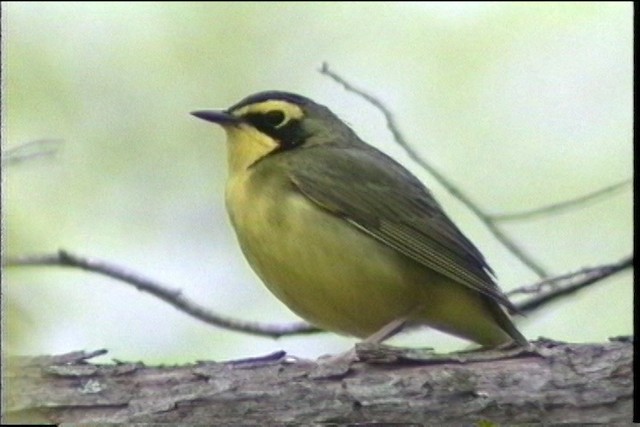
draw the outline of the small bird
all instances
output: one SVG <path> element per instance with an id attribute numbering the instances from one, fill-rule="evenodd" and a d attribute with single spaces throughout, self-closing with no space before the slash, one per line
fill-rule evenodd
<path id="1" fill-rule="evenodd" d="M 219 125 L 226 131 L 229 173 L 226 185 L 226 207 L 243 253 L 253 269 L 273 294 L 298 315 L 319 328 L 380 343 L 405 327 L 425 325 L 488 347 L 527 343 L 526 338 L 516 329 L 505 309 L 515 313 L 515 308 L 497 286 L 491 269 L 480 252 L 449 218 L 427 188 L 403 166 L 359 138 L 354 131 L 326 107 L 300 95 L 278 91 L 266 91 L 249 96 L 225 110 L 193 111 L 194 116 Z"/>

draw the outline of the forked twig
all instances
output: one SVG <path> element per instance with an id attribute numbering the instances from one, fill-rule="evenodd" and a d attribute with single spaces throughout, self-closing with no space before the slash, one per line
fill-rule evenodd
<path id="1" fill-rule="evenodd" d="M 590 285 L 622 271 L 633 267 L 633 261 L 634 257 L 633 254 L 617 262 L 590 268 L 586 268 L 574 273 L 563 275 L 511 291 L 510 294 L 525 293 L 533 293 L 538 290 L 536 295 L 516 305 L 523 313 L 530 313 L 549 303 L 570 295 Z M 543 292 L 544 287 L 550 288 L 550 290 Z"/>

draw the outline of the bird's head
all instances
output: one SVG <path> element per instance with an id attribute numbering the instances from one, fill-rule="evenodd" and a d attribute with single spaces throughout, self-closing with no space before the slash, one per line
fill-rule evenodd
<path id="1" fill-rule="evenodd" d="M 350 128 L 325 106 L 319 104 L 308 98 L 293 93 L 277 91 L 268 91 L 250 95 L 227 109 L 219 110 L 205 110 L 195 111 L 191 114 L 201 119 L 218 124 L 226 131 L 228 139 L 229 162 L 232 169 L 239 168 L 245 169 L 266 156 L 285 151 L 327 143 L 340 144 L 349 144 L 358 139 Z"/>

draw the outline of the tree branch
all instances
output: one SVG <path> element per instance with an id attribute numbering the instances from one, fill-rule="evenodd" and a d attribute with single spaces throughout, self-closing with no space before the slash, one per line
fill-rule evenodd
<path id="1" fill-rule="evenodd" d="M 7 362 L 5 402 L 2 421 L 19 423 L 27 421 L 45 423 L 167 423 L 215 425 L 260 424 L 337 424 L 404 423 L 434 425 L 482 425 L 539 423 L 555 424 L 564 422 L 610 424 L 631 422 L 633 406 L 633 344 L 628 338 L 601 344 L 566 344 L 542 340 L 518 351 L 465 354 L 436 354 L 418 349 L 403 349 L 369 345 L 356 347 L 359 361 L 331 374 L 328 364 L 305 361 L 294 362 L 278 354 L 245 363 L 230 362 L 224 363 L 207 362 L 178 366 L 151 367 L 138 362 L 98 365 L 86 363 L 87 354 L 74 353 L 78 360 L 63 356 L 10 358 Z"/>

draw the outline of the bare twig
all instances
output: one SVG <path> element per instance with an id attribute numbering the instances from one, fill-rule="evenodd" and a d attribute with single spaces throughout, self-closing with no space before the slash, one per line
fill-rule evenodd
<path id="1" fill-rule="evenodd" d="M 57 355 L 35 356 L 29 357 L 10 355 L 4 360 L 15 367 L 17 365 L 23 368 L 33 366 L 45 366 L 58 365 L 79 364 L 84 363 L 90 359 L 107 354 L 107 349 L 98 349 L 100 350 L 88 351 L 83 350 Z"/>
<path id="2" fill-rule="evenodd" d="M 296 323 L 285 325 L 265 324 L 234 319 L 216 314 L 192 301 L 184 297 L 179 290 L 172 289 L 124 268 L 107 262 L 71 254 L 66 251 L 61 250 L 56 254 L 37 255 L 11 258 L 2 261 L 2 266 L 56 266 L 77 268 L 104 275 L 134 286 L 141 291 L 149 293 L 166 302 L 178 309 L 206 323 L 226 329 L 258 335 L 277 338 L 283 336 L 314 333 L 320 330 L 304 323 Z M 619 262 L 583 270 L 577 273 L 559 276 L 512 292 L 521 294 L 530 293 L 543 288 L 542 284 L 554 282 L 558 283 L 551 291 L 533 297 L 515 305 L 520 312 L 530 313 L 540 308 L 547 303 L 575 292 L 622 270 L 633 267 L 633 254 Z"/>
<path id="3" fill-rule="evenodd" d="M 28 256 L 3 260 L 3 266 L 52 266 L 73 267 L 100 274 L 116 279 L 134 286 L 139 290 L 150 294 L 168 303 L 178 309 L 206 323 L 223 328 L 252 334 L 277 338 L 284 335 L 301 334 L 317 332 L 317 328 L 312 327 L 305 323 L 296 323 L 284 325 L 265 324 L 234 319 L 216 314 L 204 307 L 184 297 L 180 290 L 172 289 L 152 280 L 114 264 L 99 260 L 74 255 L 61 249 L 57 254 Z"/>
<path id="4" fill-rule="evenodd" d="M 21 163 L 28 160 L 55 155 L 58 151 L 63 141 L 58 139 L 42 139 L 28 142 L 24 144 L 4 150 L 2 153 L 2 159 L 1 163 L 3 166 Z"/>
<path id="5" fill-rule="evenodd" d="M 489 215 L 493 221 L 509 221 L 529 219 L 536 216 L 547 215 L 560 212 L 583 205 L 598 198 L 609 196 L 631 184 L 631 180 L 626 180 L 621 182 L 614 184 L 593 192 L 589 194 L 572 199 L 531 210 L 513 213 Z"/>
<path id="6" fill-rule="evenodd" d="M 451 194 L 461 202 L 478 217 L 499 241 L 524 264 L 541 277 L 547 277 L 548 273 L 537 261 L 499 228 L 488 214 L 475 202 L 455 185 L 432 165 L 424 159 L 414 150 L 401 133 L 391 112 L 382 102 L 372 95 L 355 87 L 330 69 L 327 63 L 323 63 L 320 72 L 342 85 L 345 89 L 360 96 L 380 110 L 385 117 L 387 125 L 395 140 L 407 153 L 412 159 L 426 170 Z"/>
<path id="7" fill-rule="evenodd" d="M 544 290 L 552 291 L 562 287 L 571 286 L 587 277 L 591 277 L 601 275 L 607 276 L 611 271 L 615 272 L 619 269 L 630 267 L 635 256 L 631 255 L 619 261 L 614 263 L 602 265 L 595 267 L 587 267 L 574 272 L 568 273 L 545 279 L 532 284 L 519 287 L 505 293 L 509 297 L 516 295 L 528 295 L 533 294 L 540 295 Z"/>
<path id="8" fill-rule="evenodd" d="M 530 313 L 551 302 L 572 294 L 592 284 L 602 280 L 612 275 L 633 267 L 633 261 L 634 257 L 633 254 L 618 262 L 600 266 L 593 268 L 587 268 L 575 273 L 562 275 L 534 285 L 521 288 L 510 293 L 527 293 L 532 289 L 542 289 L 546 283 L 553 283 L 553 288 L 549 291 L 535 296 L 515 305 L 522 313 Z"/>

